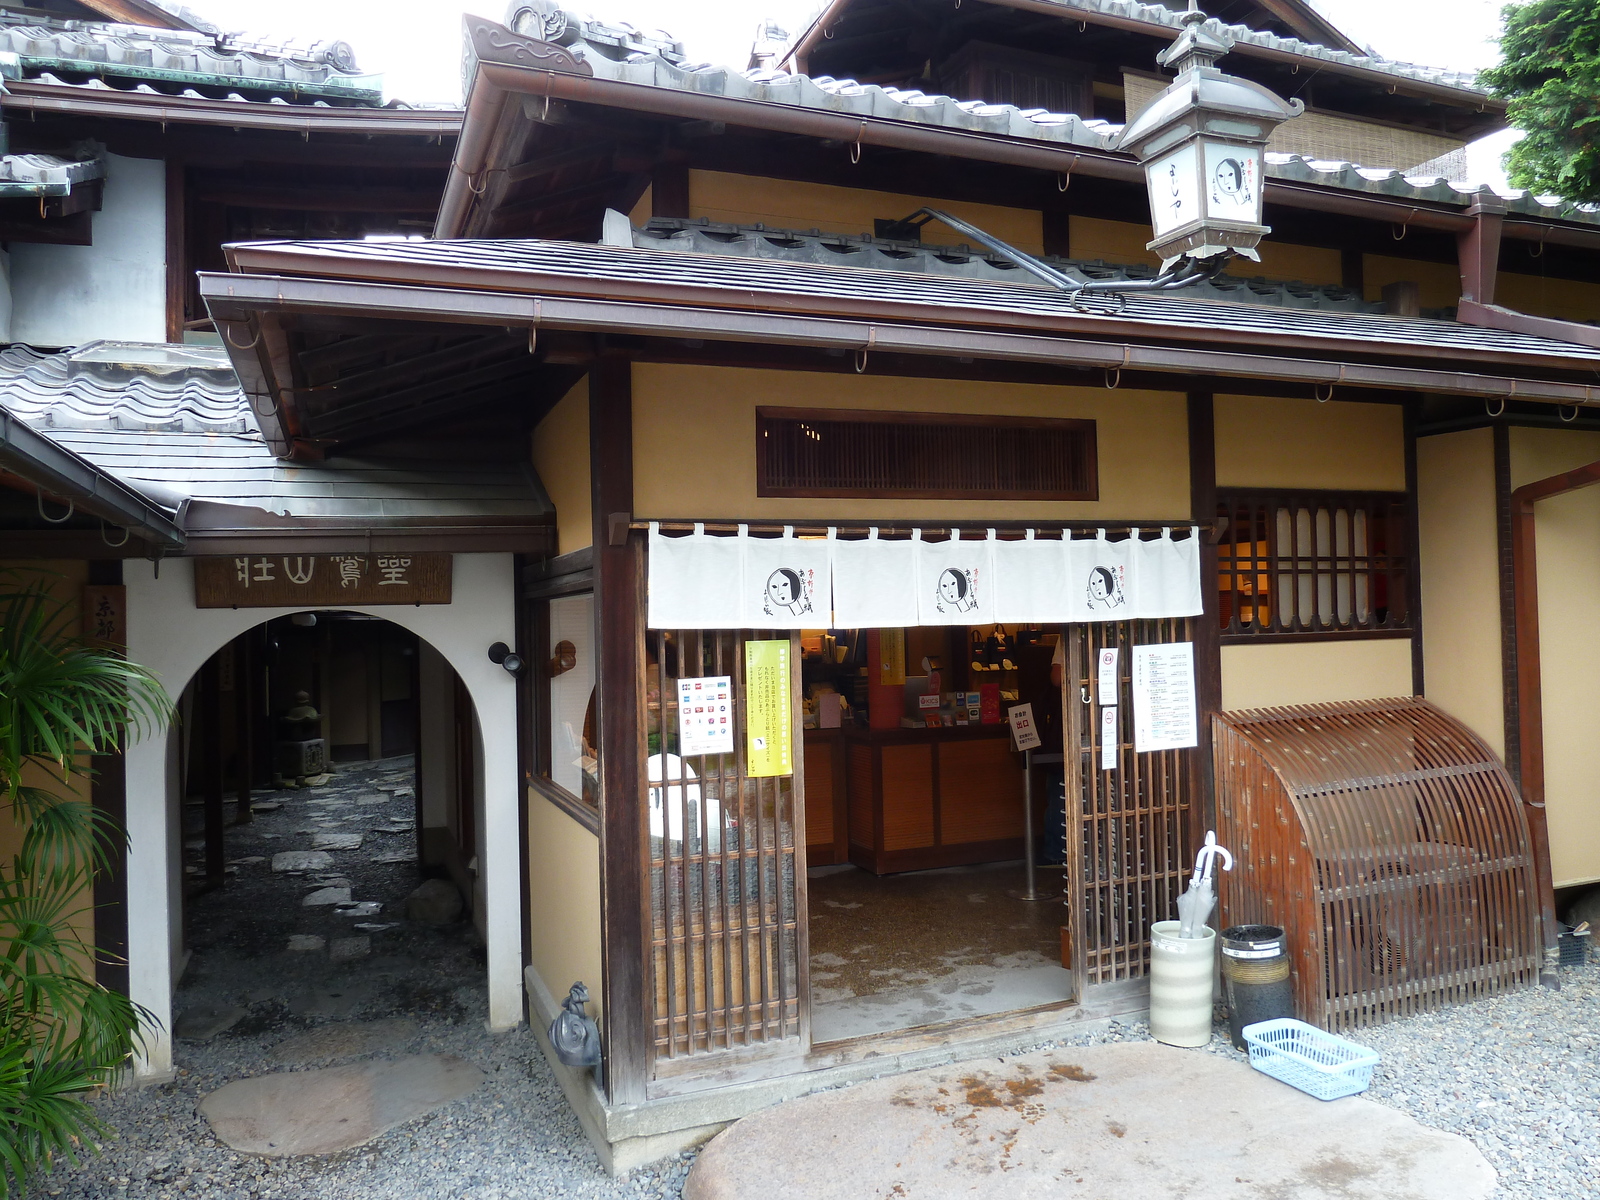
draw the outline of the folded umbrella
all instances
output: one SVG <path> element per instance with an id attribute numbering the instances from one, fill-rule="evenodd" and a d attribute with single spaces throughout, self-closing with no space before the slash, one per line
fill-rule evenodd
<path id="1" fill-rule="evenodd" d="M 1180 922 L 1179 937 L 1193 939 L 1199 936 L 1216 904 L 1216 895 L 1213 874 L 1216 856 L 1221 855 L 1224 860 L 1224 870 L 1232 871 L 1233 855 L 1217 843 L 1214 831 L 1208 831 L 1204 844 L 1197 854 L 1194 871 L 1187 890 L 1177 900 Z"/>

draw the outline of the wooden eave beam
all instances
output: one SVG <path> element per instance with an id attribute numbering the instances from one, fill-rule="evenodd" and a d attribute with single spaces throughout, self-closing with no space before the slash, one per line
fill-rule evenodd
<path id="1" fill-rule="evenodd" d="M 879 309 L 863 317 L 799 315 L 769 307 L 756 311 L 715 308 L 663 298 L 649 304 L 624 299 L 554 296 L 537 290 L 499 292 L 410 284 L 200 273 L 201 295 L 224 315 L 251 310 L 275 313 L 359 312 L 413 320 L 424 314 L 442 322 L 708 340 L 813 346 L 954 358 L 968 357 L 1163 373 L 1278 380 L 1286 384 L 1513 398 L 1559 404 L 1600 404 L 1600 383 L 1462 370 L 1442 351 L 1439 366 L 1344 362 L 1291 352 L 1308 348 L 1304 341 L 1283 348 L 1290 353 L 1266 353 L 1258 336 L 1238 338 L 1226 349 L 1114 340 L 1110 327 L 1069 328 L 1070 317 L 1045 324 L 995 328 L 994 314 L 952 309 L 936 313 L 919 310 L 921 320 L 901 320 Z M 1590 364 L 1580 361 L 1571 366 L 1593 380 Z M 1321 354 L 1337 351 L 1338 346 L 1320 346 Z"/>
<path id="2" fill-rule="evenodd" d="M 1558 943 L 1545 790 L 1545 767 L 1536 524 L 1536 503 L 1600 484 L 1600 460 L 1587 465 L 1521 486 L 1512 492 L 1512 541 L 1516 683 L 1520 751 L 1519 782 L 1534 845 L 1540 906 L 1548 972 L 1553 973 L 1549 960 Z"/>
<path id="3" fill-rule="evenodd" d="M 524 358 L 505 361 L 368 400 L 342 406 L 320 414 L 311 420 L 308 436 L 317 440 L 340 440 L 368 422 L 383 421 L 385 434 L 430 418 L 438 413 L 458 407 L 464 408 L 478 401 L 473 397 L 483 394 L 497 399 L 508 387 L 524 383 L 531 364 Z"/>

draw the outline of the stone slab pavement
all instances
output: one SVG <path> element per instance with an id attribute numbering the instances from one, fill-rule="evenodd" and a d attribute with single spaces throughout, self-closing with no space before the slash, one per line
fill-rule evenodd
<path id="1" fill-rule="evenodd" d="M 980 1196 L 987 1200 L 1047 1196 L 1093 1200 L 1170 1196 L 1190 1200 L 1479 1200 L 1495 1191 L 1496 1174 L 1473 1144 L 1358 1096 L 1321 1102 L 1233 1060 L 1149 1042 L 1062 1049 L 936 1068 L 804 1097 L 749 1116 L 715 1138 L 700 1155 L 684 1187 L 684 1200 L 926 1200 Z"/>

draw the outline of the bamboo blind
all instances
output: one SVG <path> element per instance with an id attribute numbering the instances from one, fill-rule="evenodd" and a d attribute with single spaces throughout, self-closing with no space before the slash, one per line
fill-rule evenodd
<path id="1" fill-rule="evenodd" d="M 804 855 L 795 833 L 802 828 L 803 758 L 796 747 L 794 776 L 752 779 L 747 772 L 742 716 L 737 726 L 732 754 L 678 756 L 677 678 L 731 675 L 735 713 L 744 713 L 744 645 L 747 640 L 792 640 L 792 695 L 799 696 L 799 634 L 693 630 L 649 631 L 645 686 L 648 715 L 648 778 L 642 784 L 650 814 L 649 895 L 652 934 L 648 970 L 654 994 L 653 1053 L 655 1063 L 711 1052 L 786 1043 L 798 1048 L 805 1038 L 801 997 L 805 989 Z M 793 722 L 796 740 L 801 725 L 797 710 Z"/>
<path id="2" fill-rule="evenodd" d="M 1528 984 L 1536 980 L 1540 962 L 1534 870 L 1526 817 L 1513 782 L 1490 750 L 1463 725 L 1419 697 L 1224 713 L 1215 716 L 1213 745 L 1218 795 L 1218 836 L 1236 855 L 1236 868 L 1220 882 L 1224 923 L 1267 923 L 1286 929 L 1298 1016 L 1331 1031 L 1363 1026 Z"/>
<path id="3" fill-rule="evenodd" d="M 1135 645 L 1191 641 L 1192 623 L 1184 618 L 1068 626 L 1070 668 L 1063 698 L 1069 741 L 1067 804 L 1068 926 L 1080 996 L 1084 985 L 1144 977 L 1148 971 L 1151 923 L 1176 918 L 1176 898 L 1186 884 L 1190 851 L 1187 817 L 1192 800 L 1192 749 L 1136 753 L 1133 744 L 1131 652 Z M 1117 647 L 1119 672 L 1116 765 L 1112 770 L 1101 770 L 1101 716 L 1095 668 L 1101 648 Z"/>

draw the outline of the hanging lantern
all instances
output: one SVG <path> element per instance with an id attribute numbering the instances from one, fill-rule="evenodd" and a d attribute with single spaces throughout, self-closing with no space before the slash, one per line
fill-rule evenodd
<path id="1" fill-rule="evenodd" d="M 1260 84 L 1223 73 L 1213 65 L 1233 44 L 1204 28 L 1208 18 L 1193 1 L 1182 19 L 1183 31 L 1157 61 L 1178 71 L 1177 78 L 1125 127 L 1117 146 L 1138 155 L 1145 168 L 1154 235 L 1147 248 L 1161 256 L 1166 271 L 1181 259 L 1206 260 L 1225 253 L 1259 259 L 1255 247 L 1270 228 L 1262 224 L 1265 147 L 1275 128 L 1304 111 L 1301 100 L 1286 101 Z"/>

